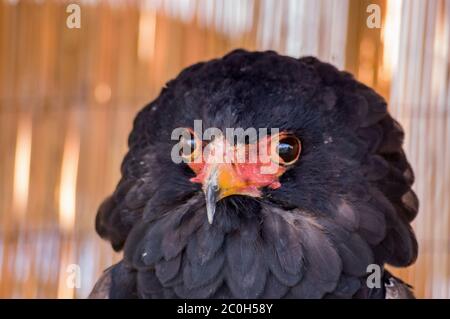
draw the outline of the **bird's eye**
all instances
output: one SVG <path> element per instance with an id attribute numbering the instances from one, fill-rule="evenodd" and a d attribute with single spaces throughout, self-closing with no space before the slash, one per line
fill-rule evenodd
<path id="1" fill-rule="evenodd" d="M 301 144 L 298 138 L 293 135 L 281 133 L 278 137 L 278 142 L 274 146 L 274 154 L 272 156 L 273 159 L 275 156 L 275 161 L 283 165 L 290 165 L 297 161 L 299 157 L 301 149 Z"/>
<path id="2" fill-rule="evenodd" d="M 191 129 L 187 129 L 187 134 L 185 134 L 181 137 L 180 142 L 180 156 L 184 158 L 187 162 L 192 162 L 201 152 L 201 148 L 202 144 L 200 140 L 199 140 Z"/>

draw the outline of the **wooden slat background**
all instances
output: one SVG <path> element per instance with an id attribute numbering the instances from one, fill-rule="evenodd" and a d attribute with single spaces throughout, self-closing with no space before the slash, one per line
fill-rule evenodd
<path id="1" fill-rule="evenodd" d="M 450 298 L 450 199 L 450 120 L 450 82 L 449 78 L 450 0 L 376 0 L 318 0 L 225 0 L 73 1 L 81 6 L 81 29 L 67 29 L 65 22 L 67 1 L 0 0 L 0 298 L 84 298 L 103 269 L 121 257 L 95 234 L 93 227 L 95 214 L 100 201 L 111 192 L 119 178 L 119 169 L 134 115 L 142 106 L 156 96 L 163 85 L 184 67 L 198 61 L 220 56 L 234 48 L 271 49 L 294 56 L 315 55 L 355 74 L 357 78 L 375 88 L 390 101 L 391 112 L 405 126 L 407 153 L 416 172 L 416 188 L 421 202 L 421 211 L 414 225 L 420 244 L 420 257 L 415 266 L 395 272 L 414 286 L 418 297 Z M 366 7 L 373 3 L 381 6 L 382 29 L 368 29 Z M 80 265 L 81 288 L 72 289 L 67 286 L 69 264 Z"/>

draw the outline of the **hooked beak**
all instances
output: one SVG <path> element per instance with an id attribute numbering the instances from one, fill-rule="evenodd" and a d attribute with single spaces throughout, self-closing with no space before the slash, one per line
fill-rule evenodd
<path id="1" fill-rule="evenodd" d="M 204 186 L 204 189 L 206 204 L 207 215 L 208 221 L 211 225 L 212 224 L 214 217 L 216 208 L 216 204 L 218 201 L 220 197 L 220 190 L 218 184 L 217 173 L 217 169 L 214 169 L 214 170 L 210 175 L 207 181 Z"/>
<path id="2" fill-rule="evenodd" d="M 203 190 L 205 195 L 207 215 L 209 223 L 212 224 L 216 210 L 216 206 L 217 202 L 226 197 L 234 195 L 245 195 L 253 197 L 260 197 L 261 193 L 257 186 L 250 182 L 243 180 L 232 164 L 213 164 L 210 168 L 209 173 L 203 185 Z"/>

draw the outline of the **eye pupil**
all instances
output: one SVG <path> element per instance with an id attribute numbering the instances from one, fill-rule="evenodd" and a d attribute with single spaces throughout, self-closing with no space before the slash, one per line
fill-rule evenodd
<path id="1" fill-rule="evenodd" d="M 281 139 L 278 144 L 276 149 L 279 156 L 285 163 L 289 163 L 294 161 L 297 159 L 299 152 L 299 143 L 297 139 L 293 137 L 287 137 L 282 139 Z"/>
<path id="2" fill-rule="evenodd" d="M 185 141 L 187 151 L 188 150 L 189 150 L 189 154 L 193 153 L 196 147 L 196 143 L 195 139 L 191 138 L 191 139 Z M 186 155 L 188 155 L 187 153 Z"/>
<path id="3" fill-rule="evenodd" d="M 196 142 L 194 138 L 186 139 L 182 138 L 181 143 L 181 149 L 180 151 L 183 155 L 188 156 L 193 153 L 196 147 Z"/>
<path id="4" fill-rule="evenodd" d="M 189 138 L 182 137 L 180 141 L 181 145 L 180 152 L 180 156 L 181 156 L 189 160 L 193 160 L 193 158 L 197 150 L 198 146 L 198 142 L 194 135 L 192 134 L 191 133 Z"/>

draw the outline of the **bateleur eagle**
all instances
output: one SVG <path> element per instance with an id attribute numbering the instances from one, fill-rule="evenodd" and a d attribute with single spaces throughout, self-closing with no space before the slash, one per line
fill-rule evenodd
<path id="1" fill-rule="evenodd" d="M 107 269 L 93 290 L 91 297 L 124 298 L 380 298 L 412 296 L 409 287 L 383 269 L 386 264 L 403 267 L 415 262 L 417 254 L 417 242 L 410 224 L 418 212 L 418 201 L 411 187 L 415 178 L 402 148 L 404 134 L 400 125 L 388 114 L 386 101 L 370 88 L 355 80 L 353 76 L 313 57 L 293 58 L 270 52 L 251 52 L 235 50 L 222 58 L 196 64 L 187 68 L 165 86 L 158 97 L 139 112 L 128 140 L 129 148 L 121 168 L 122 177 L 114 193 L 102 203 L 96 219 L 96 229 L 102 238 L 109 240 L 116 251 L 123 250 L 123 260 Z M 170 154 L 178 141 L 171 138 L 175 128 L 186 128 L 192 135 L 183 141 L 192 146 L 190 153 L 180 155 L 190 157 L 210 143 L 193 133 L 194 120 L 202 120 L 203 129 L 213 127 L 225 132 L 227 128 L 279 128 L 276 152 L 279 159 L 277 173 L 265 177 L 255 170 L 257 164 L 231 162 L 219 165 L 189 161 L 174 162 Z M 373 288 L 367 286 L 367 268 L 372 263 L 382 268 L 382 286 Z"/>

